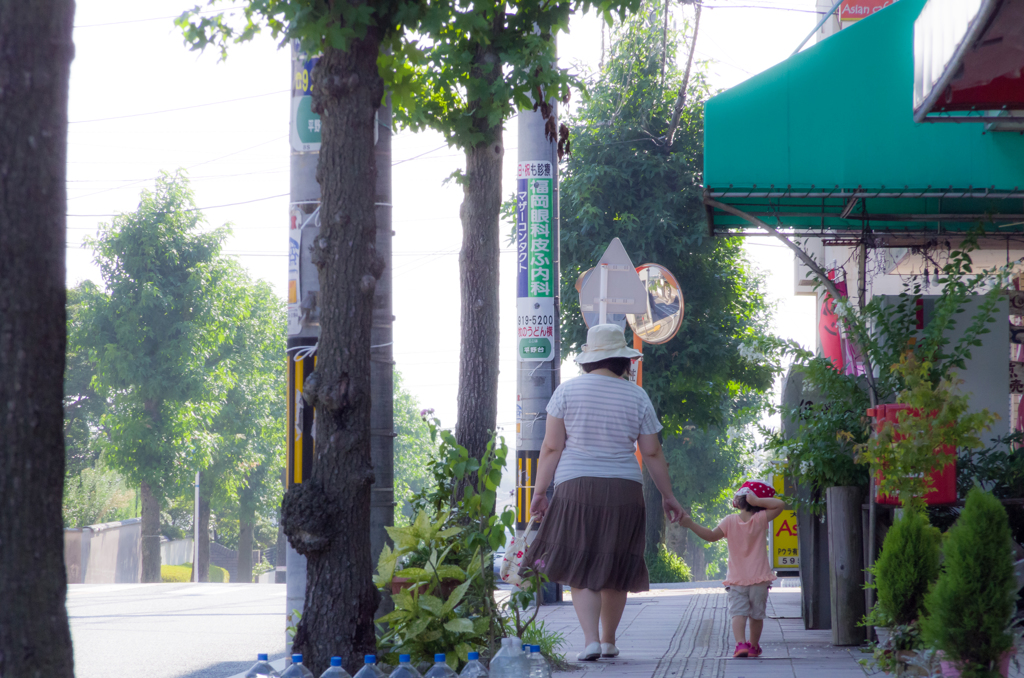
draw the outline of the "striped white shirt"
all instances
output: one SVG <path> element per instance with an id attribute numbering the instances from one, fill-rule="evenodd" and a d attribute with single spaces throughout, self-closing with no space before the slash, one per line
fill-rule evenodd
<path id="1" fill-rule="evenodd" d="M 634 451 L 639 434 L 654 434 L 662 429 L 649 397 L 643 389 L 623 379 L 594 374 L 584 374 L 562 383 L 553 393 L 547 408 L 547 414 L 564 420 L 566 431 L 566 443 L 555 472 L 554 485 L 579 477 L 621 478 L 642 483 L 642 474 Z"/>

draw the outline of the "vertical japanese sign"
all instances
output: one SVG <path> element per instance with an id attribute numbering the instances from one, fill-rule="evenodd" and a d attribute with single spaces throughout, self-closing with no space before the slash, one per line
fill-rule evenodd
<path id="1" fill-rule="evenodd" d="M 520 361 L 547 361 L 553 358 L 555 276 L 557 243 L 552 237 L 552 225 L 555 212 L 552 163 L 547 161 L 519 162 L 517 173 L 517 301 L 518 356 Z"/>
<path id="2" fill-rule="evenodd" d="M 312 111 L 311 74 L 320 57 L 306 58 L 300 52 L 300 58 L 293 60 L 293 75 L 290 134 L 290 140 L 293 150 L 300 152 L 319 152 L 321 144 L 321 117 Z"/>
<path id="3" fill-rule="evenodd" d="M 293 205 L 290 211 L 288 238 L 289 237 L 288 268 L 287 322 L 289 335 L 296 335 L 301 331 L 300 314 L 301 287 L 300 274 L 300 261 L 301 225 L 302 213 Z"/>
<path id="4" fill-rule="evenodd" d="M 771 544 L 770 544 L 772 567 L 777 570 L 799 570 L 800 561 L 798 543 L 796 513 L 790 510 L 783 510 L 781 514 L 773 520 L 770 526 L 771 532 Z M 782 494 L 784 490 L 784 476 L 774 474 L 772 484 L 777 494 Z"/>

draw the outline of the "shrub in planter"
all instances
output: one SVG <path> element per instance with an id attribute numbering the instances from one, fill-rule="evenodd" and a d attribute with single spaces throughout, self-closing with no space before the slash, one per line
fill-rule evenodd
<path id="1" fill-rule="evenodd" d="M 887 533 L 882 550 L 874 567 L 875 582 L 879 610 L 890 622 L 887 626 L 907 625 L 916 621 L 920 615 L 926 593 L 939 576 L 940 564 L 941 532 L 930 524 L 927 516 L 918 511 L 906 510 L 901 518 L 896 521 Z"/>
<path id="2" fill-rule="evenodd" d="M 948 532 L 944 549 L 945 558 L 938 581 L 925 600 L 926 615 L 922 621 L 922 630 L 925 641 L 940 650 L 960 671 L 963 678 L 978 678 L 999 675 L 998 668 L 1001 658 L 1013 648 L 1013 638 L 1008 629 L 1014 608 L 1014 598 L 1017 588 L 1014 574 L 1010 532 L 1006 512 L 997 498 L 975 487 L 969 493 L 961 517 Z"/>

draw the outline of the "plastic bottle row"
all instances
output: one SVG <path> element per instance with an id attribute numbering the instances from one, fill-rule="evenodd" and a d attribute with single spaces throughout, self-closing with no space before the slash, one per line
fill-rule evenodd
<path id="1" fill-rule="evenodd" d="M 435 654 L 435 665 L 422 676 L 412 664 L 410 655 L 404 654 L 399 657 L 399 664 L 387 678 L 550 678 L 552 674 L 548 663 L 541 654 L 539 646 L 522 645 L 518 638 L 504 638 L 500 649 L 490 661 L 490 673 L 479 660 L 479 652 L 468 653 L 468 662 L 459 675 L 446 663 L 446 654 Z M 292 654 L 292 663 L 283 673 L 279 673 L 270 665 L 267 654 L 259 654 L 257 663 L 247 672 L 246 678 L 314 678 L 312 672 L 303 665 L 301 654 Z M 379 669 L 374 655 L 365 655 L 364 666 L 352 677 L 342 667 L 342 658 L 336 656 L 332 658 L 330 667 L 322 674 L 320 678 L 385 678 L 384 672 Z"/>

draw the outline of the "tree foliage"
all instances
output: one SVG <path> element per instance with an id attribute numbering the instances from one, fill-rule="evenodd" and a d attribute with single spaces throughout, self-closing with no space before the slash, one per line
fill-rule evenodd
<path id="1" fill-rule="evenodd" d="M 425 416 L 433 410 L 421 410 L 416 398 L 404 388 L 401 374 L 397 370 L 394 374 L 394 428 L 396 435 L 394 443 L 394 481 L 396 506 L 395 515 L 397 523 L 403 524 L 412 520 L 415 515 L 411 503 L 414 495 L 423 491 L 432 479 L 430 468 L 436 452 L 430 429 Z"/>
<path id="2" fill-rule="evenodd" d="M 170 489 L 209 464 L 212 453 L 211 425 L 233 377 L 225 358 L 225 344 L 235 323 L 233 289 L 227 282 L 239 272 L 218 257 L 227 229 L 202 232 L 203 215 L 195 209 L 194 197 L 183 174 L 161 174 L 153 191 L 143 191 L 137 212 L 116 216 L 111 224 L 101 225 L 98 237 L 90 240 L 106 289 L 89 297 L 82 312 L 86 327 L 83 340 L 95 361 L 99 393 L 111 400 L 111 408 L 104 417 L 107 458 L 133 484 Z"/>
<path id="3" fill-rule="evenodd" d="M 561 188 L 562 356 L 578 352 L 587 335 L 573 286 L 580 274 L 596 264 L 612 237 L 619 237 L 635 263 L 652 262 L 665 266 L 678 278 L 685 300 L 685 317 L 678 335 L 666 345 L 644 346 L 644 384 L 669 434 L 678 434 L 687 424 L 727 426 L 731 403 L 741 395 L 770 389 L 776 369 L 775 343 L 768 335 L 769 304 L 765 301 L 762 279 L 748 264 L 739 241 L 710 238 L 702 202 L 703 104 L 711 92 L 704 72 L 698 69 L 689 82 L 687 101 L 673 146 L 665 138 L 681 78 L 675 59 L 680 35 L 670 29 L 663 54 L 660 11 L 651 5 L 616 29 L 605 69 L 588 83 L 590 95 L 570 120 L 573 153 L 563 172 Z M 667 65 L 665 82 L 660 81 L 663 56 Z"/>

